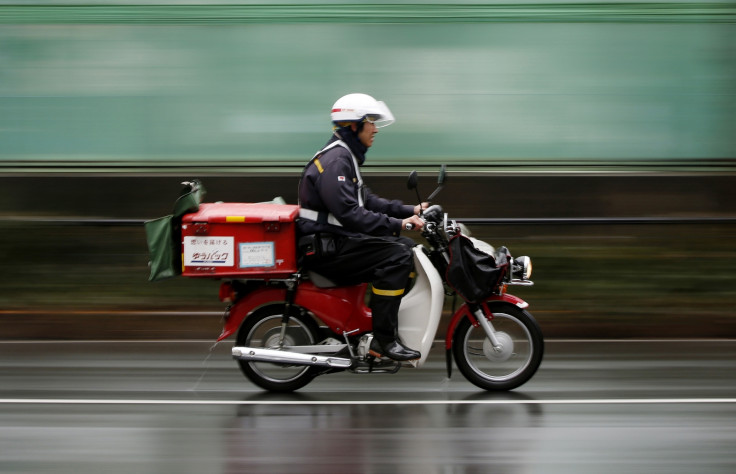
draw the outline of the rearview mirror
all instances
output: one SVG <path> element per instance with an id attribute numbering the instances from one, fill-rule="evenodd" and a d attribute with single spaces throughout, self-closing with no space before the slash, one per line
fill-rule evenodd
<path id="1" fill-rule="evenodd" d="M 407 185 L 408 190 L 413 190 L 417 188 L 418 184 L 418 175 L 416 170 L 412 170 L 408 178 Z"/>
<path id="2" fill-rule="evenodd" d="M 442 163 L 438 178 L 438 186 L 427 199 L 430 203 L 434 198 L 442 189 L 447 180 L 446 169 L 446 165 Z"/>

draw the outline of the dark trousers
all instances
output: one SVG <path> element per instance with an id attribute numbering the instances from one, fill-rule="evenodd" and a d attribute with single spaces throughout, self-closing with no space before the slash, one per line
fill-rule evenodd
<path id="1" fill-rule="evenodd" d="M 416 245 L 413 240 L 405 237 L 381 237 L 365 236 L 355 237 L 333 236 L 334 247 L 324 249 L 320 257 L 307 263 L 307 268 L 321 274 L 341 285 L 350 285 L 367 282 L 372 284 L 371 305 L 374 337 L 383 345 L 396 340 L 398 327 L 398 309 L 413 268 L 413 254 L 411 249 Z"/>

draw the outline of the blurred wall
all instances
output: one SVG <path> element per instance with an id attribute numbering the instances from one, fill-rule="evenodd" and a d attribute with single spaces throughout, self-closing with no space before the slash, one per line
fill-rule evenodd
<path id="1" fill-rule="evenodd" d="M 199 176 L 208 185 L 208 200 L 257 201 L 281 195 L 294 203 L 299 168 L 328 139 L 330 106 L 342 94 L 362 90 L 388 102 L 399 121 L 381 132 L 367 162 L 366 180 L 377 193 L 410 201 L 415 198 L 404 187 L 405 172 L 386 166 L 423 167 L 422 189 L 429 192 L 437 162 L 449 163 L 451 180 L 438 199 L 454 217 L 733 217 L 736 107 L 736 8 L 732 2 L 596 3 L 539 0 L 499 4 L 469 0 L 458 3 L 404 0 L 399 4 L 349 4 L 337 2 L 218 0 L 218 6 L 199 1 L 90 0 L 68 1 L 0 0 L 0 269 L 0 338 L 193 338 L 217 336 L 222 306 L 216 298 L 218 283 L 179 278 L 148 284 L 148 254 L 142 227 L 61 225 L 52 218 L 152 218 L 169 213 L 181 180 Z M 727 224 L 612 226 L 479 226 L 475 235 L 534 258 L 536 286 L 519 290 L 550 337 L 736 337 L 736 226 Z"/>
<path id="2" fill-rule="evenodd" d="M 600 3 L 518 2 L 494 5 L 488 2 L 410 2 L 400 5 L 282 2 L 260 5 L 254 2 L 163 2 L 155 7 L 144 2 L 0 2 L 0 164 L 88 162 L 104 166 L 117 163 L 149 164 L 208 163 L 300 163 L 327 139 L 330 106 L 342 94 L 363 90 L 387 102 L 399 120 L 382 134 L 379 145 L 371 154 L 371 164 L 447 162 L 462 163 L 589 163 L 682 160 L 695 163 L 736 157 L 733 124 L 736 120 L 736 11 L 732 2 Z"/>

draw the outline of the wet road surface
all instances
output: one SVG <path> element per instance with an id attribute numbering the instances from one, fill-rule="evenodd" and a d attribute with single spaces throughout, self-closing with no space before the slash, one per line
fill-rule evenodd
<path id="1" fill-rule="evenodd" d="M 424 369 L 403 369 L 396 375 L 325 375 L 293 395 L 268 395 L 247 381 L 229 356 L 230 342 L 223 342 L 210 351 L 211 343 L 202 341 L 98 342 L 0 342 L 0 472 L 5 473 L 325 473 L 618 473 L 623 472 L 736 473 L 736 341 L 547 341 L 545 359 L 534 379 L 512 393 L 484 393 L 463 379 L 456 369 L 448 381 L 442 347 L 438 344 Z"/>

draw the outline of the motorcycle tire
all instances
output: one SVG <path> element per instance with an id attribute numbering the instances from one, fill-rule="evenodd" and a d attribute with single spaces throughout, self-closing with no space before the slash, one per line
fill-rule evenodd
<path id="1" fill-rule="evenodd" d="M 459 370 L 474 385 L 489 391 L 505 391 L 514 389 L 525 383 L 534 375 L 541 363 L 544 350 L 544 340 L 538 324 L 530 313 L 513 305 L 504 305 L 500 307 L 490 307 L 493 314 L 492 324 L 501 346 L 494 349 L 482 327 L 473 325 L 467 317 L 458 324 L 453 336 L 453 355 Z"/>
<path id="2" fill-rule="evenodd" d="M 319 373 L 315 367 L 265 362 L 258 362 L 238 360 L 240 369 L 249 380 L 260 387 L 273 392 L 290 392 L 300 389 L 309 383 Z M 285 305 L 280 304 L 263 307 L 257 310 L 245 319 L 238 332 L 235 345 L 251 347 L 278 348 L 278 342 L 280 338 L 282 321 Z M 292 307 L 289 323 L 285 335 L 285 345 L 309 345 L 316 344 L 318 340 L 319 328 L 315 320 L 306 313 L 301 313 L 298 308 Z"/>

